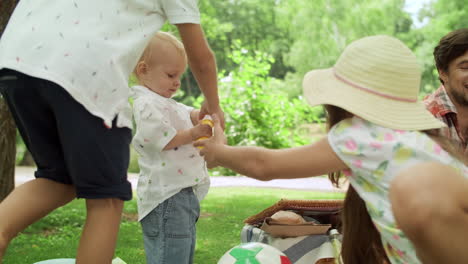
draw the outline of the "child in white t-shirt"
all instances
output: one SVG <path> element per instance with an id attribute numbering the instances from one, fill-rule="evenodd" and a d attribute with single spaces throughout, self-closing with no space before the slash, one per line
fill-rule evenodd
<path id="1" fill-rule="evenodd" d="M 199 201 L 207 194 L 209 186 L 209 178 L 205 163 L 191 143 L 201 137 L 209 137 L 213 134 L 210 125 L 199 124 L 199 111 L 174 101 L 171 97 L 176 93 L 180 86 L 180 78 L 186 69 L 187 61 L 183 44 L 173 36 L 167 33 L 159 32 L 150 42 L 134 70 L 140 85 L 133 87 L 134 93 L 134 113 L 137 129 L 133 141 L 133 146 L 140 155 L 139 162 L 141 172 L 137 188 L 139 220 L 143 229 L 144 242 L 148 263 L 192 263 L 196 238 L 196 230 L 195 225 L 200 213 Z"/>

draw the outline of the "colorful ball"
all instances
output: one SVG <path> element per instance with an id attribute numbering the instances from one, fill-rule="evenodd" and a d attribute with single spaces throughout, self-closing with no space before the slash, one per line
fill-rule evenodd
<path id="1" fill-rule="evenodd" d="M 217 264 L 293 264 L 282 252 L 275 248 L 269 245 L 255 242 L 243 244 L 234 247 L 224 254 Z"/>

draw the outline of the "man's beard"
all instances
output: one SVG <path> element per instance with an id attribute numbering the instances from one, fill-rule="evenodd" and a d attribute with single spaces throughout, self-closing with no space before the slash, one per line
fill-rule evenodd
<path id="1" fill-rule="evenodd" d="M 451 91 L 453 100 L 459 105 L 461 106 L 468 107 L 468 87 L 464 86 L 462 91 L 457 90 L 452 88 Z"/>

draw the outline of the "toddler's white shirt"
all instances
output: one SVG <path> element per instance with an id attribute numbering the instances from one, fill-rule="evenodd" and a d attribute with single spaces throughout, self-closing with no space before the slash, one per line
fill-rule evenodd
<path id="1" fill-rule="evenodd" d="M 197 0 L 113 0 L 109 1 L 99 0 L 20 0 L 0 41 L 0 68 L 7 68 L 19 71 L 32 76 L 52 81 L 65 89 L 92 114 L 103 119 L 106 125 L 110 127 L 114 118 L 118 115 L 117 127 L 132 127 L 131 118 L 131 110 L 128 103 L 129 90 L 128 85 L 128 78 L 151 37 L 160 29 L 166 20 L 173 24 L 188 23 L 199 24 L 200 20 Z"/>
<path id="2" fill-rule="evenodd" d="M 194 127 L 190 118 L 190 112 L 194 109 L 177 102 L 172 99 L 163 97 L 143 86 L 136 86 L 132 88 L 135 94 L 133 108 L 136 125 L 136 132 L 132 143 L 139 156 L 140 175 L 137 188 L 139 220 L 143 218 L 161 203 L 185 188 L 192 186 L 200 202 L 208 192 L 210 182 L 208 172 L 204 161 L 195 147 L 191 144 L 186 144 L 170 150 L 162 150 L 174 137 L 178 130 L 186 130 Z"/>

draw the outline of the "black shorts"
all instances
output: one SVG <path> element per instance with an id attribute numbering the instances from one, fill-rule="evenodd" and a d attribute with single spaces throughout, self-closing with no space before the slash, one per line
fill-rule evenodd
<path id="1" fill-rule="evenodd" d="M 91 114 L 79 103 L 72 98 L 68 92 L 58 85 L 49 81 L 32 77 L 15 71 L 7 70 L 0 70 L 0 91 L 6 100 L 25 143 L 32 155 L 38 168 L 35 174 L 36 178 L 46 178 L 60 183 L 75 185 L 77 197 L 89 199 L 116 198 L 129 201 L 132 197 L 131 185 L 127 178 L 127 171 L 129 163 L 129 147 L 132 135 L 130 128 L 119 128 L 114 125 L 111 129 L 105 127 L 103 120 Z"/>

